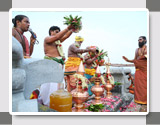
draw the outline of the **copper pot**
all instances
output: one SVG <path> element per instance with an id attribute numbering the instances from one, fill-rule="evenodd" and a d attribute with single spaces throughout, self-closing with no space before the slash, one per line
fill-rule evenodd
<path id="1" fill-rule="evenodd" d="M 107 82 L 104 86 L 104 87 L 106 91 L 106 97 L 111 97 L 112 94 L 111 91 L 113 87 L 111 83 L 110 83 L 108 79 Z"/>
<path id="2" fill-rule="evenodd" d="M 88 99 L 89 95 L 87 91 L 83 91 L 82 86 L 83 85 L 78 85 L 78 86 L 75 90 L 71 91 L 72 96 L 72 100 L 76 103 L 75 106 L 75 110 L 72 111 L 79 112 L 83 112 L 83 103 Z"/>
<path id="3" fill-rule="evenodd" d="M 104 90 L 100 85 L 100 79 L 99 78 L 95 78 L 95 84 L 94 82 L 95 85 L 91 88 L 91 92 L 95 95 L 95 101 L 94 99 L 93 104 L 101 104 L 102 103 L 101 100 L 101 95 L 103 94 Z"/>

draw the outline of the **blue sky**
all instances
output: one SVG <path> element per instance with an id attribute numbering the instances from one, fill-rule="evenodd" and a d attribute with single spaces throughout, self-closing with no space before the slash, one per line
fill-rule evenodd
<path id="1" fill-rule="evenodd" d="M 81 47 L 81 48 L 85 48 L 88 46 L 97 46 L 101 49 L 103 49 L 108 52 L 108 55 L 110 59 L 111 63 L 120 63 L 128 64 L 122 58 L 122 56 L 125 56 L 129 58 L 129 59 L 133 59 L 135 54 L 135 50 L 138 46 L 138 37 L 142 35 L 147 37 L 147 38 L 149 42 L 148 33 L 149 29 L 148 24 L 148 16 L 149 16 L 146 10 L 141 11 L 136 9 L 133 11 L 128 9 L 124 10 L 119 10 L 109 9 L 111 10 L 96 11 L 98 10 L 90 11 L 54 11 L 25 11 L 19 10 L 21 11 L 12 11 L 12 18 L 19 14 L 22 14 L 28 16 L 30 20 L 30 26 L 32 29 L 37 35 L 37 39 L 41 42 L 37 45 L 35 45 L 34 51 L 32 55 L 32 58 L 43 58 L 44 56 L 44 50 L 43 46 L 44 38 L 48 35 L 48 31 L 51 26 L 56 25 L 54 26 L 59 26 L 62 30 L 66 28 L 67 26 L 63 24 L 64 18 L 62 17 L 71 15 L 74 17 L 75 15 L 82 16 L 82 30 L 78 33 L 73 33 L 71 37 L 70 37 L 61 45 L 63 45 L 64 53 L 67 58 L 68 46 L 74 42 L 75 36 L 82 36 L 84 39 L 84 41 Z M 25 35 L 26 35 L 29 40 L 30 37 L 30 33 L 26 31 Z M 107 58 L 105 58 L 106 60 L 107 62 Z"/>

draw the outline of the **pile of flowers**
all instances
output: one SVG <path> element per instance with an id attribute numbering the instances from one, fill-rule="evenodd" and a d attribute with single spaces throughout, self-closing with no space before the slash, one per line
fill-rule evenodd
<path id="1" fill-rule="evenodd" d="M 87 112 L 113 112 L 120 102 L 121 103 L 122 103 L 122 99 L 121 101 L 120 96 L 115 96 L 112 98 L 101 98 L 102 104 L 97 105 L 93 105 L 92 102 L 93 101 L 90 101 L 86 103 L 85 104 L 86 109 L 84 110 Z"/>
<path id="2" fill-rule="evenodd" d="M 128 105 L 123 106 L 121 105 L 123 102 L 123 101 L 120 97 L 120 95 L 116 96 L 113 96 L 113 98 L 101 98 L 102 104 L 98 105 L 94 105 L 93 106 L 92 101 L 89 101 L 85 103 L 85 112 L 116 112 L 114 111 L 121 112 L 139 112 L 139 111 L 141 107 L 141 105 L 137 105 L 136 103 L 132 102 Z M 122 107 L 119 107 L 120 106 Z"/>
<path id="3" fill-rule="evenodd" d="M 141 106 L 139 105 L 137 105 L 133 102 L 130 103 L 130 104 L 123 107 L 120 107 L 121 112 L 139 112 L 139 110 Z"/>
<path id="4" fill-rule="evenodd" d="M 82 25 L 81 18 L 83 17 L 79 17 L 77 16 L 73 18 L 72 15 L 70 15 L 63 18 L 65 19 L 64 23 L 66 25 L 72 25 L 76 28 L 72 29 L 73 32 L 77 33 L 82 29 Z"/>

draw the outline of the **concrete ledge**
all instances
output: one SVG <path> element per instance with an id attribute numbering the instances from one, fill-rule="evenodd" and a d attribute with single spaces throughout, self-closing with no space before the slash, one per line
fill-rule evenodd
<path id="1" fill-rule="evenodd" d="M 130 73 L 131 71 L 131 69 L 127 68 L 129 69 L 117 68 L 110 68 L 111 75 L 112 74 L 119 74 Z"/>
<path id="2" fill-rule="evenodd" d="M 25 100 L 23 92 L 19 92 L 19 93 L 12 94 L 12 112 L 17 112 L 18 106 L 19 101 L 21 100 Z"/>
<path id="3" fill-rule="evenodd" d="M 18 106 L 18 107 L 17 111 L 20 112 L 38 112 L 38 104 L 37 99 L 32 99 L 34 100 L 29 100 L 19 101 Z"/>

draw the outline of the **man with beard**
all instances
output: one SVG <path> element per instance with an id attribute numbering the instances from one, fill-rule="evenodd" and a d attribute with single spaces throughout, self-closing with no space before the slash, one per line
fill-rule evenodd
<path id="1" fill-rule="evenodd" d="M 29 18 L 27 16 L 23 15 L 18 15 L 13 19 L 12 20 L 12 21 L 14 25 L 13 29 L 12 30 L 12 36 L 14 36 L 20 43 L 22 45 L 24 58 L 30 58 L 30 57 L 32 54 L 34 48 L 34 44 L 36 40 L 37 39 L 33 39 L 35 38 L 31 35 L 30 40 L 30 46 L 27 39 L 23 34 L 28 31 L 30 24 Z M 36 34 L 35 35 L 36 37 Z"/>
<path id="2" fill-rule="evenodd" d="M 76 87 L 76 83 L 74 82 L 73 74 L 77 72 L 79 66 L 81 61 L 83 61 L 83 56 L 81 55 L 82 53 L 91 52 L 95 52 L 96 50 L 97 49 L 92 49 L 88 48 L 84 49 L 80 49 L 82 42 L 83 44 L 84 39 L 82 37 L 78 36 L 76 36 L 75 39 L 75 43 L 74 43 L 69 46 L 68 53 L 68 59 L 65 64 L 65 73 L 66 77 L 65 77 L 67 84 L 67 89 L 69 92 Z M 70 81 L 72 81 L 73 79 L 73 82 Z"/>
<path id="3" fill-rule="evenodd" d="M 145 111 L 146 113 L 147 109 L 147 48 L 146 43 L 147 41 L 145 36 L 140 36 L 138 40 L 139 42 L 138 41 L 139 45 L 139 48 L 137 48 L 135 54 L 135 58 L 132 60 L 130 60 L 124 56 L 123 57 L 124 60 L 128 62 L 134 63 L 135 65 L 136 70 L 135 75 L 135 79 L 134 83 L 135 81 L 134 97 L 134 101 L 137 103 L 142 105 L 141 111 Z"/>

